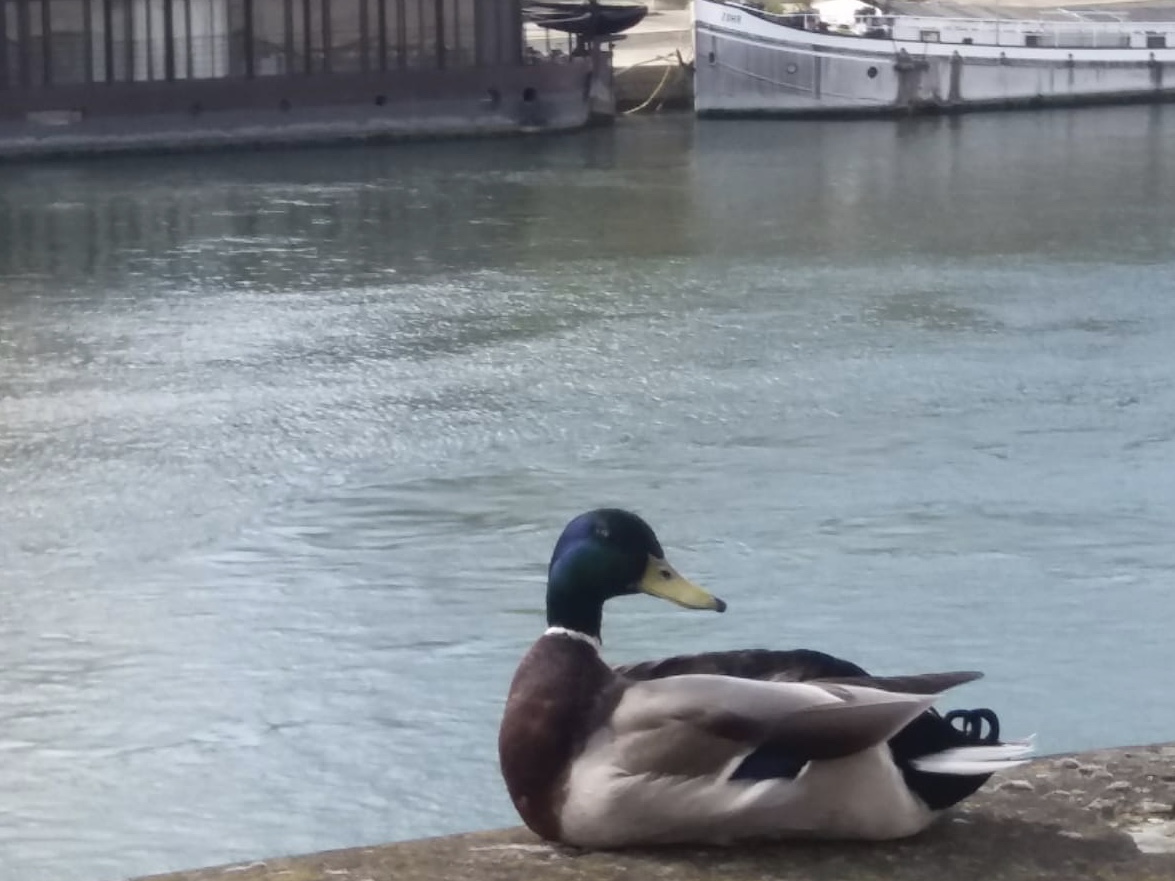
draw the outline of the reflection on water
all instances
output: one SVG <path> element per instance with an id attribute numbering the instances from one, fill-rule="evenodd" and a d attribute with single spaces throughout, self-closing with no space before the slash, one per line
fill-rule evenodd
<path id="1" fill-rule="evenodd" d="M 695 154 L 697 192 L 709 207 L 707 233 L 724 244 L 811 251 L 840 259 L 926 257 L 1032 256 L 1040 253 L 1108 259 L 1150 259 L 1171 243 L 1171 114 L 1159 106 L 1106 112 L 966 117 L 890 122 L 778 126 L 770 137 L 753 134 L 755 122 L 699 126 Z"/>
<path id="2" fill-rule="evenodd" d="M 542 577 L 551 542 L 566 518 L 593 504 L 627 504 L 650 516 L 679 566 L 731 602 L 720 620 L 634 599 L 616 603 L 605 629 L 611 658 L 756 644 L 821 646 L 887 672 L 980 666 L 989 674 L 957 700 L 999 707 L 1011 732 L 1038 731 L 1046 751 L 1171 738 L 1175 708 L 1133 697 L 1170 668 L 1173 391 L 1175 113 L 1149 108 L 847 124 L 629 121 L 613 130 L 541 140 L 8 167 L 0 171 L 0 550 L 0 865 L 23 881 L 82 881 L 515 822 L 494 764 L 497 715 L 514 662 L 542 625 Z"/>

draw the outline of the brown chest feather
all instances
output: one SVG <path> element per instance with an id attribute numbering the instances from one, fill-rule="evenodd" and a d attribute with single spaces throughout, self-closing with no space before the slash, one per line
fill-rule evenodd
<path id="1" fill-rule="evenodd" d="M 603 720 L 620 696 L 617 678 L 589 644 L 564 636 L 547 634 L 536 643 L 520 663 L 512 683 L 499 734 L 499 758 L 505 783 L 517 811 L 530 829 L 547 840 L 560 839 L 559 811 L 562 805 L 568 765 L 583 748 L 588 734 Z"/>

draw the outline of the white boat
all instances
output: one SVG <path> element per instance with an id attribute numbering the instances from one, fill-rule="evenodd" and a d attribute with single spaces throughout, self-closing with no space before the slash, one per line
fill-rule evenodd
<path id="1" fill-rule="evenodd" d="M 799 116 L 829 114 L 937 112 L 1054 104 L 1113 103 L 1170 100 L 1175 96 L 1175 20 L 1132 20 L 1130 15 L 1175 17 L 1175 9 L 1156 6 L 1140 9 L 1125 5 L 1047 10 L 1013 10 L 985 5 L 986 18 L 912 14 L 899 10 L 958 9 L 939 2 L 890 2 L 886 10 L 847 0 L 811 4 L 817 12 L 783 15 L 725 0 L 694 0 L 695 66 L 695 110 L 699 116 Z M 1010 17 L 991 17 L 993 9 Z"/>

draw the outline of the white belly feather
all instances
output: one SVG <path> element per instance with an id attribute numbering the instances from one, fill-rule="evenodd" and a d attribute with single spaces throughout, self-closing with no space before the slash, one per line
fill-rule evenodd
<path id="1" fill-rule="evenodd" d="M 716 774 L 701 776 L 630 774 L 620 766 L 614 738 L 601 731 L 574 765 L 567 782 L 567 796 L 560 816 L 564 841 L 584 847 L 599 848 L 684 842 L 726 844 L 740 839 L 806 837 L 885 839 L 909 836 L 925 828 L 936 815 L 908 790 L 884 743 L 842 759 L 809 763 L 797 778 L 757 781 L 728 779 L 743 757 L 739 757 Z"/>

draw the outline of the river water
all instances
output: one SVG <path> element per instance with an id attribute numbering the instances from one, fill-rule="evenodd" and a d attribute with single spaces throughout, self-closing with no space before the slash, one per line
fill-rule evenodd
<path id="1" fill-rule="evenodd" d="M 610 659 L 750 645 L 823 647 L 886 673 L 979 667 L 988 673 L 944 705 L 995 706 L 1009 734 L 1038 733 L 1043 752 L 1175 738 L 1169 679 L 1175 651 L 1175 107 L 994 115 L 900 123 L 700 123 L 685 117 L 628 120 L 611 130 L 535 140 L 124 160 L 2 168 L 0 178 L 0 876 L 6 881 L 85 881 L 515 823 L 496 770 L 496 725 L 513 665 L 542 627 L 542 575 L 551 545 L 567 518 L 601 503 L 631 506 L 652 521 L 676 565 L 731 604 L 724 617 L 688 612 L 643 597 L 611 603 L 604 633 Z"/>

